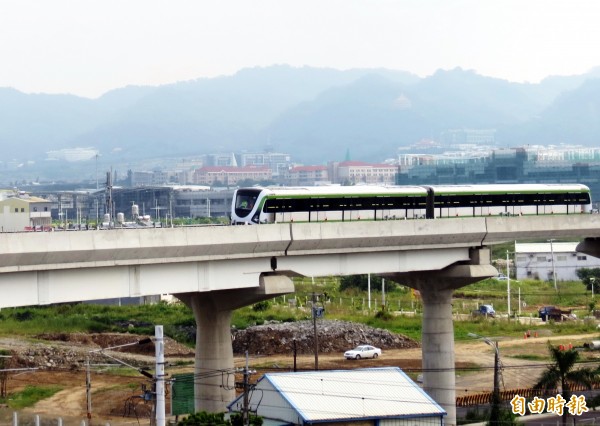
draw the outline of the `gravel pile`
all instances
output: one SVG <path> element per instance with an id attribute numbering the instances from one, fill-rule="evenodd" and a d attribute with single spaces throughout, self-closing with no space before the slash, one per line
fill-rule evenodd
<path id="1" fill-rule="evenodd" d="M 314 347 L 314 330 L 312 320 L 286 323 L 272 323 L 259 326 L 254 326 L 233 333 L 233 350 L 235 354 L 244 354 L 247 349 L 249 354 L 256 355 L 292 354 L 295 339 L 297 354 L 312 354 Z M 347 350 L 361 344 L 370 344 L 383 349 L 405 349 L 420 347 L 419 343 L 403 335 L 357 323 L 333 320 L 318 320 L 317 325 L 319 352 L 326 353 L 333 353 Z"/>

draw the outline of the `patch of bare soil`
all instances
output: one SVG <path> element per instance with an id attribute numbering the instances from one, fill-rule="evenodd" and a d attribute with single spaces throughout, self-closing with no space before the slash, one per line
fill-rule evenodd
<path id="1" fill-rule="evenodd" d="M 95 424 L 104 424 L 108 421 L 114 425 L 138 424 L 139 419 L 149 419 L 152 405 L 143 398 L 142 385 L 151 390 L 151 380 L 131 370 L 132 376 L 121 376 L 109 373 L 107 364 L 118 365 L 118 363 L 97 350 L 102 348 L 118 346 L 140 341 L 149 337 L 129 334 L 63 334 L 48 334 L 37 336 L 37 340 L 29 340 L 13 338 L 0 338 L 0 349 L 10 350 L 12 356 L 7 363 L 7 368 L 18 369 L 31 369 L 10 373 L 7 383 L 7 393 L 17 392 L 28 386 L 59 386 L 64 389 L 54 395 L 19 413 L 25 422 L 36 414 L 47 420 L 61 417 L 68 424 L 80 424 L 81 420 L 87 418 L 86 369 L 86 357 L 90 358 L 92 418 Z M 108 350 L 103 352 L 136 368 L 148 367 L 154 371 L 155 353 L 154 343 L 128 346 L 114 350 Z M 165 359 L 171 362 L 193 362 L 194 350 L 165 337 Z M 11 424 L 12 410 L 0 407 L 0 425 Z"/>
<path id="2" fill-rule="evenodd" d="M 0 349 L 9 349 L 13 354 L 12 367 L 30 367 L 36 370 L 11 374 L 7 384 L 8 393 L 18 391 L 28 385 L 60 385 L 63 390 L 19 414 L 32 419 L 33 413 L 40 414 L 43 419 L 62 417 L 66 424 L 79 424 L 87 415 L 86 381 L 84 360 L 91 350 L 128 343 L 147 337 L 128 334 L 84 335 L 66 335 L 40 336 L 40 340 L 30 341 L 13 338 L 0 338 Z M 389 366 L 400 367 L 415 379 L 421 369 L 422 354 L 418 343 L 402 336 L 353 323 L 332 323 L 319 329 L 320 340 L 328 344 L 319 347 L 318 369 L 346 369 Z M 250 366 L 257 371 L 252 380 L 257 380 L 265 372 L 276 371 L 309 370 L 315 369 L 315 358 L 312 354 L 313 342 L 307 336 L 312 335 L 312 330 L 305 330 L 306 324 L 290 323 L 284 326 L 270 324 L 257 328 L 249 328 L 245 337 L 237 332 L 233 341 L 236 351 L 235 366 L 244 366 L 246 361 L 244 354 L 248 349 Z M 129 377 L 112 375 L 94 368 L 91 377 L 92 401 L 92 424 L 106 424 L 107 420 L 113 425 L 145 424 L 150 415 L 151 405 L 142 399 L 142 385 L 150 386 L 150 381 L 139 374 Z M 544 366 L 545 362 L 513 357 L 521 353 L 547 355 L 547 343 L 581 345 L 585 341 L 597 339 L 597 334 L 578 336 L 547 336 L 538 338 L 503 340 L 499 342 L 503 366 L 504 387 L 508 389 L 530 385 Z M 457 372 L 457 396 L 490 390 L 493 382 L 494 351 L 481 340 L 455 345 L 455 357 Z M 181 368 L 167 367 L 167 374 L 193 371 L 193 350 L 168 339 L 165 346 L 167 362 L 186 361 L 190 364 Z M 121 352 L 108 352 L 136 367 L 149 366 L 153 369 L 154 357 L 153 344 L 141 350 L 137 345 L 138 353 Z M 370 343 L 383 349 L 382 356 L 374 360 L 344 360 L 343 352 L 361 343 Z M 0 425 L 10 424 L 12 410 L 0 407 Z M 97 364 L 112 362 L 100 354 L 91 361 Z M 290 344 L 296 338 L 296 358 Z M 484 370 L 470 371 L 472 366 L 481 366 Z M 253 347 L 249 342 L 255 339 L 261 343 Z"/>

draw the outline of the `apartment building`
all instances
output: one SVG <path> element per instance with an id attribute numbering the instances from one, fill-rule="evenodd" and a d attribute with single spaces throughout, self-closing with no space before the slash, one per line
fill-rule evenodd
<path id="1" fill-rule="evenodd" d="M 295 166 L 286 171 L 284 180 L 287 185 L 294 186 L 312 186 L 324 183 L 329 183 L 330 180 L 328 170 L 326 166 Z"/>
<path id="2" fill-rule="evenodd" d="M 395 183 L 398 167 L 399 166 L 387 164 L 374 164 L 356 161 L 346 161 L 337 164 L 334 168 L 336 172 L 335 183 L 348 184 L 368 184 L 391 185 Z"/>
<path id="3" fill-rule="evenodd" d="M 272 173 L 271 169 L 265 166 L 248 166 L 244 167 L 222 166 L 207 166 L 196 170 L 193 176 L 194 184 L 200 185 L 221 186 L 236 186 L 240 182 L 247 180 L 251 180 L 257 182 L 272 180 Z"/>

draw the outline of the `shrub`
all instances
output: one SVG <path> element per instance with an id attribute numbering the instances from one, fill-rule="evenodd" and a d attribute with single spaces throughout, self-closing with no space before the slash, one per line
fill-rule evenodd
<path id="1" fill-rule="evenodd" d="M 388 310 L 382 309 L 375 314 L 375 318 L 378 319 L 386 321 L 391 320 L 393 317 L 394 316 L 387 311 Z"/>
<path id="2" fill-rule="evenodd" d="M 252 305 L 252 310 L 256 312 L 263 312 L 267 310 L 271 307 L 271 303 L 267 300 L 253 304 L 255 305 Z"/>

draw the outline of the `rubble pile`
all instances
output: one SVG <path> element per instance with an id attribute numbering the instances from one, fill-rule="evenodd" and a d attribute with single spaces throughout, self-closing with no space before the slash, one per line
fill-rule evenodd
<path id="1" fill-rule="evenodd" d="M 127 344 L 145 339 L 147 336 L 129 334 L 107 333 L 88 334 L 76 333 L 61 333 L 51 334 L 47 333 L 35 337 L 46 342 L 29 342 L 25 344 L 4 345 L 10 352 L 12 356 L 11 363 L 12 368 L 68 369 L 73 370 L 83 368 L 87 356 L 91 363 L 105 363 L 110 362 L 98 349 Z M 138 345 L 133 345 L 108 351 L 111 354 L 135 366 L 147 366 L 149 358 L 153 358 L 155 354 L 154 342 Z M 165 335 L 165 357 L 194 357 L 194 350 L 178 343 Z"/>
<path id="2" fill-rule="evenodd" d="M 297 354 L 309 354 L 314 352 L 314 326 L 312 321 L 298 321 L 300 322 L 274 323 L 250 327 L 244 330 L 240 330 L 232 332 L 233 344 L 233 350 L 235 354 L 244 354 L 247 350 L 249 354 L 256 355 L 292 354 L 294 350 L 294 339 Z M 420 347 L 419 343 L 403 335 L 357 323 L 333 320 L 318 320 L 317 327 L 319 352 L 324 353 L 342 352 L 361 344 L 369 344 L 384 349 L 403 349 Z"/>

